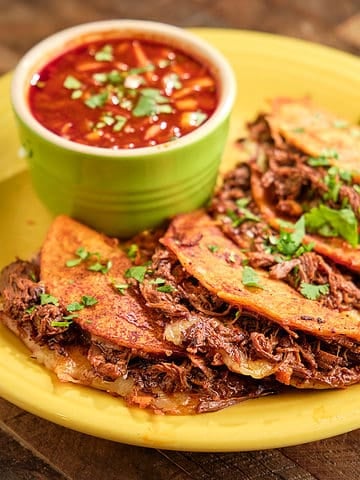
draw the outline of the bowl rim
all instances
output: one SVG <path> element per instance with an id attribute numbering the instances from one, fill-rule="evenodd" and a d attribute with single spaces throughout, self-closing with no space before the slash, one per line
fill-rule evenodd
<path id="1" fill-rule="evenodd" d="M 11 100 L 14 111 L 27 126 L 45 140 L 63 149 L 89 155 L 115 158 L 142 157 L 177 150 L 192 144 L 202 139 L 212 132 L 230 115 L 236 96 L 236 82 L 235 75 L 228 61 L 223 54 L 210 44 L 192 32 L 176 26 L 164 23 L 145 20 L 115 19 L 85 23 L 62 30 L 45 38 L 34 46 L 22 57 L 14 71 L 11 83 Z M 174 141 L 149 146 L 130 149 L 115 149 L 88 145 L 75 142 L 64 138 L 51 131 L 41 124 L 32 114 L 26 96 L 29 86 L 28 81 L 30 72 L 34 70 L 34 66 L 44 57 L 45 52 L 49 53 L 62 44 L 65 50 L 66 42 L 73 40 L 78 36 L 90 35 L 107 31 L 132 32 L 141 34 L 142 38 L 152 34 L 160 35 L 165 43 L 167 38 L 175 47 L 187 52 L 186 48 L 191 48 L 189 54 L 195 58 L 202 57 L 208 59 L 208 66 L 220 85 L 220 94 L 216 109 L 207 121 L 196 129 Z M 60 53 L 49 56 L 43 65 L 48 63 Z"/>

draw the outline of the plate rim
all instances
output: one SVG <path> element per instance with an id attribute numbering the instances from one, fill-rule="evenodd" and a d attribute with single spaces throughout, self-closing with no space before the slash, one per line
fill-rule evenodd
<path id="1" fill-rule="evenodd" d="M 287 437 L 275 435 L 264 438 L 243 438 L 247 429 L 240 424 L 230 422 L 232 414 L 238 415 L 237 410 L 249 411 L 276 402 L 280 396 L 269 397 L 251 400 L 251 407 L 244 407 L 248 402 L 242 403 L 219 412 L 203 414 L 195 417 L 164 417 L 124 406 L 122 400 L 112 398 L 108 394 L 96 391 L 87 387 L 70 384 L 61 384 L 52 373 L 47 371 L 43 366 L 28 361 L 29 352 L 13 334 L 0 325 L 0 394 L 7 400 L 25 410 L 62 426 L 110 440 L 146 447 L 174 450 L 186 450 L 206 452 L 219 452 L 244 451 L 282 447 L 319 440 L 360 428 L 360 406 L 356 408 L 356 401 L 351 412 L 337 412 L 338 404 L 354 399 L 354 395 L 360 397 L 360 385 L 356 385 L 345 390 L 336 391 L 304 392 L 305 403 L 309 402 L 319 408 L 318 419 L 312 419 L 312 431 L 304 427 L 300 434 L 292 431 Z M 311 49 L 323 57 L 337 58 L 343 64 L 356 65 L 356 70 L 360 70 L 360 61 L 356 56 L 324 45 L 286 36 L 248 30 L 202 27 L 189 29 L 200 35 L 213 38 L 218 37 L 237 37 L 251 40 L 249 50 L 265 40 L 278 44 L 285 43 L 290 50 Z M 84 401 L 84 396 L 88 397 L 104 407 L 103 418 L 109 420 L 112 416 L 105 415 L 106 411 L 116 412 L 121 415 L 127 414 L 127 420 L 132 427 L 138 426 L 138 431 L 127 432 L 112 428 L 107 431 L 100 425 L 95 425 L 81 414 L 78 418 L 79 411 L 68 404 L 75 399 Z M 25 372 L 36 372 L 46 388 L 52 388 L 59 394 L 54 401 L 54 392 L 34 390 L 30 381 L 24 381 L 21 387 L 13 380 L 25 361 L 27 365 Z M 227 433 L 227 438 L 220 444 L 200 437 L 214 432 L 218 420 L 225 422 L 222 427 Z M 288 408 L 295 412 L 294 399 L 299 393 L 281 396 Z M 53 399 L 57 410 L 52 412 L 40 402 L 44 395 L 48 398 Z M 0 77 L 0 92 L 10 80 L 11 72 Z M 203 419 L 198 421 L 197 436 L 191 429 L 191 418 Z M 87 413 L 93 411 L 93 405 L 89 405 L 85 402 L 78 405 Z M 265 413 L 265 419 L 268 423 L 266 433 L 272 429 L 271 418 L 267 418 Z M 4 365 L 4 361 L 13 362 L 12 366 Z M 9 347 L 17 345 L 15 354 Z M 0 182 L 6 181 L 9 177 L 0 178 Z M 184 440 L 183 435 L 194 435 Z M 309 405 L 307 414 L 313 413 Z M 173 438 L 168 438 L 169 432 L 173 434 Z M 237 437 L 230 437 L 237 432 Z M 20 172 L 16 171 L 13 176 Z"/>

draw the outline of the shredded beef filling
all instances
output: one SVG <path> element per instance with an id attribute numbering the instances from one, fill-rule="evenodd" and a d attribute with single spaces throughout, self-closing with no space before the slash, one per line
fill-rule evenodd
<path id="1" fill-rule="evenodd" d="M 154 255 L 151 267 L 152 275 L 139 285 L 140 290 L 150 308 L 155 308 L 168 317 L 169 323 L 167 331 L 179 333 L 172 341 L 180 343 L 191 354 L 204 358 L 207 364 L 217 366 L 227 364 L 230 368 L 228 359 L 236 363 L 260 360 L 265 360 L 273 364 L 275 377 L 284 384 L 307 382 L 314 382 L 325 386 L 340 387 L 360 381 L 359 345 L 354 341 L 340 347 L 336 341 L 287 330 L 252 313 L 238 310 L 222 301 L 203 287 L 196 279 L 188 275 L 179 263 L 175 256 L 160 246 Z M 171 292 L 162 292 L 157 290 L 153 278 L 163 278 L 172 288 Z"/>
<path id="2" fill-rule="evenodd" d="M 196 396 L 196 412 L 217 410 L 247 399 L 275 393 L 281 390 L 281 386 L 275 384 L 272 379 L 259 382 L 244 378 L 229 371 L 224 366 L 218 367 L 206 365 L 203 359 L 194 355 L 188 355 L 183 358 L 165 359 L 164 360 L 138 356 L 138 352 L 134 352 L 130 349 L 111 346 L 98 339 L 93 339 L 73 321 L 69 326 L 53 327 L 52 322 L 61 320 L 68 313 L 63 307 L 50 304 L 40 305 L 39 295 L 45 292 L 45 286 L 38 281 L 39 271 L 37 264 L 18 260 L 4 269 L 0 276 L 0 290 L 2 297 L 2 310 L 4 314 L 16 319 L 19 329 L 29 334 L 34 341 L 51 349 L 55 349 L 62 355 L 67 356 L 66 346 L 81 345 L 87 352 L 87 357 L 96 375 L 109 382 L 114 381 L 120 377 L 131 378 L 134 382 L 134 392 L 125 400 L 130 404 L 139 405 L 138 394 L 156 396 L 165 394 L 169 395 L 185 393 Z"/>
<path id="3" fill-rule="evenodd" d="M 269 271 L 269 275 L 273 278 L 284 281 L 300 292 L 302 282 L 319 285 L 329 285 L 329 294 L 320 296 L 317 301 L 328 308 L 334 308 L 341 311 L 360 307 L 360 290 L 357 285 L 356 276 L 341 271 L 339 267 L 329 260 L 325 260 L 322 256 L 314 252 L 306 252 L 292 259 L 281 258 L 278 254 L 269 252 L 270 238 L 279 238 L 279 233 L 267 225 L 260 217 L 257 208 L 251 200 L 250 181 L 250 169 L 248 165 L 239 164 L 224 177 L 223 185 L 216 193 L 209 208 L 209 213 L 219 221 L 224 234 L 233 240 L 244 252 L 247 257 L 249 265 L 254 268 L 262 268 Z M 246 219 L 246 212 L 237 204 L 238 200 L 244 198 L 250 199 L 246 207 L 249 211 L 257 217 L 258 221 Z"/>
<path id="4" fill-rule="evenodd" d="M 257 152 L 261 151 L 265 159 L 259 167 L 262 172 L 261 182 L 266 191 L 268 198 L 280 216 L 287 218 L 296 219 L 313 206 L 317 206 L 319 202 L 335 209 L 343 208 L 344 204 L 350 206 L 358 220 L 360 219 L 360 193 L 353 187 L 351 178 L 343 177 L 340 171 L 332 172 L 333 179 L 329 181 L 329 166 L 313 166 L 309 163 L 309 156 L 289 145 L 279 136 L 272 136 L 264 116 L 259 116 L 254 122 L 249 124 L 249 136 L 257 145 Z M 338 184 L 340 190 L 336 193 L 333 189 L 334 184 Z M 251 160 L 256 163 L 259 158 L 255 158 Z"/>

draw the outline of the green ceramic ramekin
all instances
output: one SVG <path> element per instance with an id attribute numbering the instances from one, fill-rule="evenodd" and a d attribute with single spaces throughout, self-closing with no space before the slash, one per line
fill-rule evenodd
<path id="1" fill-rule="evenodd" d="M 210 45 L 189 32 L 173 26 L 154 22 L 126 20 L 111 20 L 82 25 L 62 31 L 40 42 L 23 57 L 14 72 L 11 95 L 22 144 L 26 152 L 33 185 L 43 203 L 55 214 L 65 213 L 107 234 L 124 238 L 142 230 L 154 227 L 173 215 L 200 207 L 207 201 L 212 192 L 227 135 L 230 112 L 234 102 L 236 89 L 233 72 L 225 58 Z M 117 36 L 154 40 L 182 50 L 206 65 L 215 78 L 219 92 L 218 107 L 208 121 L 194 131 L 172 142 L 144 148 L 115 150 L 82 145 L 63 138 L 46 129 L 32 116 L 28 102 L 28 93 L 31 79 L 36 72 L 65 50 L 94 39 L 113 38 Z"/>

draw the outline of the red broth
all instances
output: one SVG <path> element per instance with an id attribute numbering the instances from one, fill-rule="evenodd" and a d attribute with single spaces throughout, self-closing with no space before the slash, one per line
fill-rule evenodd
<path id="1" fill-rule="evenodd" d="M 32 114 L 43 126 L 62 137 L 78 143 L 99 147 L 118 149 L 122 148 L 127 149 L 150 146 L 174 140 L 196 129 L 211 116 L 217 106 L 217 91 L 215 81 L 206 67 L 184 53 L 165 45 L 141 40 L 113 39 L 85 44 L 66 52 L 48 64 L 32 78 L 29 94 L 29 101 Z"/>

